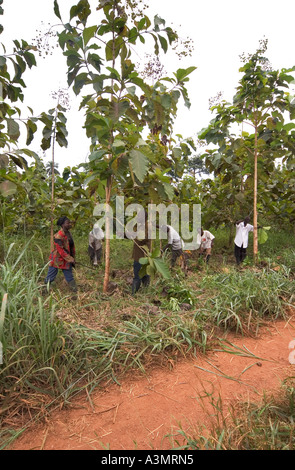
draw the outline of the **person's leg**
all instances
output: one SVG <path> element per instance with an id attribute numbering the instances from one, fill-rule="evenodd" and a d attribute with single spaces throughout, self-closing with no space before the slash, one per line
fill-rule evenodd
<path id="1" fill-rule="evenodd" d="M 246 248 L 241 247 L 241 263 L 243 262 L 246 257 Z"/>
<path id="2" fill-rule="evenodd" d="M 141 265 L 138 261 L 134 261 L 133 265 L 133 269 L 134 275 L 132 286 L 132 294 L 135 294 L 139 289 L 141 284 L 141 280 L 139 276 L 140 268 L 141 270 Z"/>
<path id="3" fill-rule="evenodd" d="M 46 278 L 45 279 L 45 284 L 52 283 L 55 279 L 58 273 L 58 268 L 51 266 L 49 266 Z"/>
<path id="4" fill-rule="evenodd" d="M 235 256 L 237 265 L 239 265 L 241 261 L 240 258 L 240 247 L 238 247 L 235 243 L 234 252 Z"/>
<path id="5" fill-rule="evenodd" d="M 73 292 L 77 292 L 78 289 L 77 288 L 76 282 L 73 275 L 72 268 L 72 267 L 68 269 L 63 269 L 63 273 L 66 280 L 70 288 Z"/>
<path id="6" fill-rule="evenodd" d="M 207 248 L 206 251 L 206 263 L 208 263 L 211 255 L 211 248 Z"/>
<path id="7" fill-rule="evenodd" d="M 93 247 L 89 245 L 88 248 L 88 253 L 90 260 L 90 261 L 93 265 L 94 255 L 94 251 Z"/>
<path id="8" fill-rule="evenodd" d="M 97 260 L 100 265 L 102 258 L 102 247 L 98 249 L 97 252 Z"/>
<path id="9" fill-rule="evenodd" d="M 171 268 L 172 267 L 174 267 L 177 259 L 182 254 L 182 250 L 173 250 L 172 248 Z"/>

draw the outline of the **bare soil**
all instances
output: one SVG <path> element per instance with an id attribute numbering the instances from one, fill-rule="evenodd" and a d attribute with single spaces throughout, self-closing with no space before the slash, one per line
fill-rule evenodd
<path id="1" fill-rule="evenodd" d="M 11 445 L 11 450 L 106 450 L 162 450 L 175 448 L 182 440 L 178 430 L 183 430 L 188 436 L 193 436 L 197 426 L 202 425 L 208 429 L 215 422 L 216 408 L 211 405 L 220 399 L 225 415 L 229 405 L 243 401 L 260 402 L 265 393 L 275 395 L 280 393 L 282 382 L 287 377 L 294 376 L 295 366 L 290 363 L 290 341 L 295 339 L 295 314 L 289 320 L 269 324 L 260 330 L 259 336 L 255 338 L 236 336 L 230 333 L 224 339 L 230 343 L 225 343 L 234 353 L 217 350 L 193 359 L 184 359 L 175 363 L 170 362 L 170 366 L 150 369 L 144 376 L 137 372 L 125 376 L 119 385 L 114 383 L 101 390 L 94 391 L 89 398 L 82 394 L 75 398 L 71 406 L 54 412 L 41 423 L 32 425 Z"/>

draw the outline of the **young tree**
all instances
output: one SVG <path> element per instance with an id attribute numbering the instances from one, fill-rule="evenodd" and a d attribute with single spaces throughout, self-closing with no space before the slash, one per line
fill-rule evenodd
<path id="1" fill-rule="evenodd" d="M 97 178 L 104 188 L 106 208 L 109 208 L 116 181 L 120 180 L 131 181 L 135 187 L 142 185 L 149 170 L 153 166 L 155 172 L 155 160 L 160 167 L 168 149 L 164 147 L 172 131 L 173 119 L 176 113 L 178 100 L 182 95 L 187 106 L 190 105 L 185 86 L 189 74 L 196 68 L 180 69 L 175 73 L 173 78 L 167 77 L 157 81 L 153 86 L 148 85 L 138 74 L 132 61 L 132 49 L 140 43 L 145 45 L 147 36 L 152 38 L 156 56 L 161 48 L 165 53 L 178 36 L 170 27 L 166 27 L 164 20 L 155 15 L 153 24 L 147 16 L 142 14 L 139 18 L 130 13 L 130 2 L 119 0 L 100 0 L 96 9 L 96 17 L 94 24 L 88 24 L 92 19 L 91 3 L 87 0 L 81 0 L 70 9 L 70 20 L 76 24 L 64 23 L 64 29 L 59 35 L 59 43 L 67 58 L 68 72 L 68 83 L 72 86 L 75 93 L 79 94 L 84 86 L 89 86 L 90 93 L 83 98 L 81 106 L 86 112 L 85 126 L 87 135 L 91 140 L 90 151 L 91 179 Z M 105 274 L 103 290 L 107 292 L 110 266 L 110 221 L 106 216 Z M 143 139 L 142 132 L 146 128 L 150 129 L 151 138 Z M 59 3 L 55 0 L 54 9 L 57 16 L 61 19 Z M 171 194 L 170 185 L 163 181 L 164 187 Z"/>
<path id="2" fill-rule="evenodd" d="M 53 227 L 54 223 L 55 199 L 54 189 L 55 183 L 55 146 L 56 142 L 62 147 L 68 145 L 67 138 L 68 133 L 66 127 L 67 117 L 66 119 L 65 113 L 69 108 L 69 95 L 65 89 L 60 88 L 57 92 L 52 93 L 52 96 L 56 102 L 56 106 L 48 112 L 48 114 L 43 113 L 40 119 L 45 125 L 43 132 L 43 137 L 41 147 L 44 150 L 48 149 L 51 145 L 52 156 L 51 163 L 51 228 L 50 232 L 51 250 L 53 250 L 54 244 L 54 231 Z"/>
<path id="3" fill-rule="evenodd" d="M 8 54 L 4 44 L 2 43 L 3 53 L 0 57 L 0 147 L 1 151 L 0 158 L 0 192 L 3 196 L 14 194 L 21 183 L 20 179 L 15 173 L 10 171 L 9 162 L 12 161 L 22 170 L 28 169 L 27 157 L 31 157 L 38 161 L 39 157 L 35 152 L 29 149 L 31 143 L 37 130 L 37 124 L 41 122 L 44 126 L 41 146 L 44 150 L 50 148 L 52 141 L 52 133 L 54 136 L 53 141 L 57 141 L 62 146 L 67 144 L 66 138 L 65 119 L 62 108 L 58 104 L 56 111 L 52 110 L 47 113 L 43 112 L 40 116 L 35 116 L 31 107 L 27 107 L 31 115 L 30 117 L 23 117 L 23 111 L 21 107 L 24 101 L 24 95 L 23 91 L 26 86 L 23 78 L 25 71 L 37 65 L 35 57 L 37 47 L 28 43 L 24 40 L 13 40 L 13 51 Z M 23 134 L 22 129 L 26 131 L 25 148 L 19 148 L 19 143 Z M 0 14 L 5 13 L 0 5 Z M 0 27 L 0 35 L 4 29 Z M 4 0 L 0 0 L 1 6 Z"/>
<path id="4" fill-rule="evenodd" d="M 218 173 L 226 171 L 240 174 L 240 187 L 250 183 L 253 191 L 253 217 L 254 233 L 253 254 L 256 261 L 258 252 L 257 219 L 257 211 L 259 194 L 258 189 L 259 181 L 273 170 L 276 159 L 280 157 L 287 161 L 293 157 L 295 137 L 293 130 L 295 124 L 286 122 L 287 116 L 292 121 L 295 117 L 295 107 L 286 91 L 294 78 L 290 73 L 295 70 L 295 68 L 280 71 L 271 69 L 267 60 L 264 55 L 267 48 L 267 41 L 261 41 L 260 48 L 253 54 L 247 57 L 243 56 L 244 65 L 240 70 L 243 74 L 238 86 L 236 94 L 233 99 L 233 105 L 224 102 L 212 108 L 217 112 L 215 119 L 210 123 L 209 127 L 200 133 L 200 138 L 206 139 L 208 143 L 219 144 L 218 152 L 210 151 L 210 158 Z M 240 137 L 236 137 L 234 128 L 236 124 L 244 126 Z M 244 131 L 246 125 L 250 132 Z"/>

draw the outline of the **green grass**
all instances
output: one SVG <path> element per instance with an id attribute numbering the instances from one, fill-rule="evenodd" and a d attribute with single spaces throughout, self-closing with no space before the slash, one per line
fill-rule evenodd
<path id="1" fill-rule="evenodd" d="M 260 320 L 285 318 L 286 304 L 291 304 L 295 302 L 294 285 L 294 281 L 291 276 L 288 268 L 282 267 L 279 272 L 272 269 L 252 270 L 240 272 L 233 271 L 226 274 L 221 274 L 207 275 L 203 278 L 201 286 L 211 292 L 211 297 L 207 303 L 206 316 L 214 322 L 217 326 L 242 332 L 251 325 L 259 325 Z"/>
<path id="2" fill-rule="evenodd" d="M 216 400 L 211 399 L 211 406 L 212 416 L 215 416 L 213 427 L 198 427 L 189 434 L 181 428 L 174 435 L 169 437 L 173 449 L 198 450 L 295 450 L 295 380 L 293 376 L 285 380 L 279 396 L 265 395 L 260 403 L 245 402 L 235 404 L 229 409 L 224 410 L 222 400 L 219 396 Z"/>
<path id="3" fill-rule="evenodd" d="M 128 240 L 111 240 L 111 282 L 115 285 L 111 295 L 102 295 L 103 265 L 94 270 L 77 264 L 76 275 L 79 291 L 77 302 L 73 300 L 60 273 L 49 295 L 42 295 L 42 288 L 47 268 L 49 240 L 35 237 L 30 241 L 18 235 L 5 242 L 5 262 L 0 265 L 1 275 L 0 288 L 1 300 L 7 292 L 7 305 L 3 301 L 0 316 L 0 339 L 3 344 L 4 362 L 0 369 L 0 396 L 2 413 L 0 421 L 7 434 L 1 434 L 4 447 L 15 435 L 15 429 L 11 428 L 11 416 L 30 416 L 34 420 L 61 402 L 69 403 L 78 392 L 87 389 L 88 393 L 110 380 L 118 381 L 128 369 L 144 371 L 154 364 L 190 354 L 206 353 L 211 344 L 215 328 L 231 329 L 246 334 L 257 330 L 262 322 L 285 317 L 287 307 L 294 305 L 294 266 L 295 252 L 290 245 L 290 235 L 271 231 L 269 242 L 261 250 L 259 267 L 254 267 L 250 255 L 242 270 L 236 270 L 233 255 L 225 245 L 226 233 L 222 231 L 222 236 L 218 237 L 209 266 L 192 258 L 187 278 L 177 267 L 169 282 L 157 277 L 148 289 L 140 289 L 136 296 L 131 296 L 132 264 L 131 256 L 132 242 Z M 76 237 L 74 232 L 78 263 L 89 265 L 86 237 Z"/>

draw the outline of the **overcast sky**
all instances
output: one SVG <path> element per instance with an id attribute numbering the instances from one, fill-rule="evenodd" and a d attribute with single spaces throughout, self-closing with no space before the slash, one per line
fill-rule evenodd
<path id="1" fill-rule="evenodd" d="M 184 137 L 196 136 L 201 129 L 207 126 L 212 116 L 209 110 L 209 99 L 221 91 L 225 100 L 232 100 L 239 78 L 240 54 L 254 52 L 259 44 L 259 40 L 265 37 L 269 40 L 267 55 L 274 69 L 295 66 L 294 41 L 294 21 L 295 5 L 294 0 L 283 0 L 279 2 L 271 0 L 213 0 L 209 2 L 194 0 L 149 0 L 150 10 L 149 16 L 157 14 L 166 20 L 166 26 L 172 25 L 185 40 L 189 36 L 194 42 L 194 51 L 192 56 L 181 61 L 174 55 L 162 58 L 167 75 L 179 68 L 196 66 L 197 70 L 192 74 L 188 86 L 191 108 L 180 107 L 174 130 L 175 134 L 180 134 Z M 0 42 L 4 43 L 8 53 L 12 48 L 12 39 L 24 39 L 30 42 L 36 35 L 36 31 L 41 28 L 41 23 L 54 25 L 58 21 L 53 12 L 53 0 L 3 0 L 4 15 L 0 20 L 4 26 L 4 31 L 0 38 Z M 25 93 L 25 103 L 33 108 L 35 114 L 46 111 L 55 104 L 51 97 L 51 92 L 57 91 L 59 87 L 67 87 L 65 61 L 60 50 L 56 49 L 54 53 L 45 59 L 38 57 L 38 66 L 25 74 L 24 80 L 27 85 Z M 79 99 L 71 95 L 71 110 L 68 115 L 69 145 L 67 149 L 56 148 L 56 159 L 60 169 L 87 161 L 89 143 L 82 128 L 83 122 L 83 113 L 78 113 Z M 58 0 L 62 16 L 67 21 L 69 8 L 77 2 L 73 0 Z M 39 151 L 38 142 L 33 141 L 32 150 Z M 47 160 L 51 160 L 51 153 L 47 150 Z M 97 1 L 91 0 L 92 5 L 96 5 Z"/>

